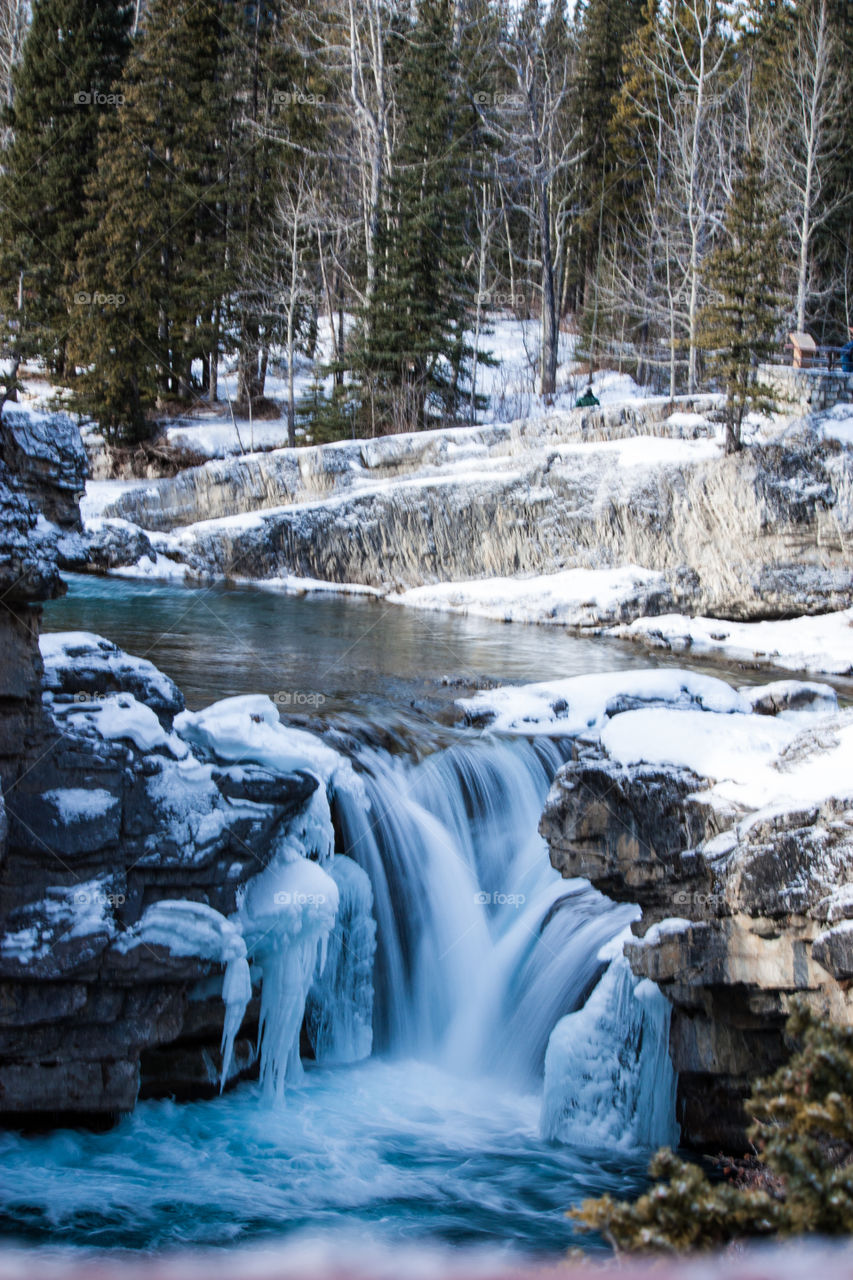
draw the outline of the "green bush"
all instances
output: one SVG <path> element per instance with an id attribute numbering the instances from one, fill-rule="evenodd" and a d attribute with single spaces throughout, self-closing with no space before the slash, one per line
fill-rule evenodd
<path id="1" fill-rule="evenodd" d="M 616 1202 L 609 1196 L 587 1201 L 569 1214 L 583 1229 L 599 1232 L 618 1251 L 682 1251 L 720 1246 L 735 1239 L 773 1235 L 839 1235 L 853 1232 L 853 1031 L 818 1020 L 804 1006 L 798 1006 L 786 1027 L 797 1048 L 790 1060 L 773 1075 L 757 1083 L 747 1105 L 753 1121 L 749 1133 L 760 1161 L 733 1181 L 712 1182 L 698 1165 L 683 1161 L 670 1150 L 660 1150 L 648 1170 L 655 1184 L 635 1202 Z"/>

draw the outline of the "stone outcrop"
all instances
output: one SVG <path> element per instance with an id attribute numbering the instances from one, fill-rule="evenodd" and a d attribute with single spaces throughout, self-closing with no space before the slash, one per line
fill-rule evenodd
<path id="1" fill-rule="evenodd" d="M 7 403 L 3 408 L 0 429 L 0 458 L 9 472 L 15 476 L 16 485 L 44 515 L 47 520 L 63 529 L 79 529 L 81 525 L 79 501 L 84 491 L 88 468 L 87 458 L 78 427 L 66 413 L 38 414 L 18 409 Z"/>
<path id="2" fill-rule="evenodd" d="M 142 527 L 153 548 L 183 561 L 191 577 L 261 579 L 285 575 L 368 585 L 382 591 L 456 580 L 636 565 L 665 575 L 668 609 L 736 619 L 779 617 L 843 608 L 853 603 L 849 551 L 853 520 L 853 454 L 804 432 L 781 443 L 752 447 L 739 457 L 723 458 L 713 446 L 672 438 L 686 429 L 676 425 L 662 438 L 665 423 L 585 425 L 579 412 L 527 423 L 396 437 L 214 462 L 125 495 L 106 512 L 126 523 L 109 536 L 105 520 L 97 532 L 100 562 L 112 567 L 135 555 L 126 522 Z M 619 440 L 631 433 L 630 448 L 620 452 Z"/>
<path id="3" fill-rule="evenodd" d="M 752 1081 L 786 1059 L 784 1024 L 794 996 L 806 1001 L 816 1012 L 853 1025 L 853 799 L 826 798 L 807 804 L 777 804 L 752 814 L 714 794 L 712 780 L 684 768 L 615 763 L 599 744 L 578 744 L 574 758 L 557 776 L 540 825 L 555 867 L 566 876 L 584 876 L 612 899 L 639 903 L 643 914 L 625 951 L 635 975 L 656 981 L 672 1004 L 670 1049 L 678 1078 L 678 1115 L 684 1143 L 701 1150 L 743 1152 L 748 1119 L 742 1106 Z M 819 760 L 851 722 L 850 712 L 815 720 L 785 749 L 781 771 Z M 784 708 L 785 700 L 768 697 L 760 710 L 772 714 Z"/>
<path id="4" fill-rule="evenodd" d="M 0 1122 L 17 1124 L 108 1123 L 142 1096 L 211 1094 L 219 1088 L 223 962 L 200 949 L 188 955 L 149 941 L 138 926 L 156 904 L 177 901 L 226 928 L 241 887 L 264 867 L 319 784 L 308 773 L 281 773 L 253 764 L 229 765 L 185 743 L 172 729 L 184 701 L 174 683 L 146 661 L 131 658 L 98 636 L 45 637 L 43 660 L 39 644 L 40 604 L 64 590 L 57 571 L 58 537 L 39 537 L 44 522 L 73 531 L 85 472 L 83 452 L 64 437 L 64 418 L 52 433 L 28 417 L 23 424 L 6 408 L 0 435 L 0 898 Z M 253 1069 L 259 1003 L 250 1001 L 230 1067 L 231 1080 Z"/>

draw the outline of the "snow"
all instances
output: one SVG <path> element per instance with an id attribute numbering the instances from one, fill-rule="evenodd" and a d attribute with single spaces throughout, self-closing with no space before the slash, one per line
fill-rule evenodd
<path id="1" fill-rule="evenodd" d="M 636 598 L 639 593 L 661 592 L 668 594 L 667 583 L 662 574 L 633 565 L 615 569 L 573 569 L 553 574 L 525 578 L 499 577 L 418 587 L 387 598 L 392 602 L 415 608 L 441 610 L 490 618 L 508 622 L 542 623 L 567 626 L 597 625 L 605 618 L 619 615 L 620 607 Z"/>
<path id="2" fill-rule="evenodd" d="M 815 417 L 815 424 L 820 435 L 825 439 L 835 440 L 847 447 L 853 447 L 853 403 L 841 403 Z"/>
<path id="3" fill-rule="evenodd" d="M 719 653 L 743 661 L 759 661 L 790 669 L 838 675 L 853 675 L 853 608 L 837 612 L 778 621 L 734 622 L 675 614 L 641 618 L 612 630 L 613 635 L 676 651 L 689 649 L 694 653 Z"/>
<path id="4" fill-rule="evenodd" d="M 90 480 L 86 484 L 85 492 L 80 501 L 80 510 L 82 519 L 87 528 L 97 528 L 95 522 L 102 516 L 105 509 L 129 491 L 141 489 L 151 491 L 156 488 L 156 482 L 137 480 Z"/>
<path id="5" fill-rule="evenodd" d="M 68 704 L 54 704 L 52 708 L 54 716 L 68 719 L 78 728 L 86 727 L 93 730 L 104 740 L 129 740 L 139 749 L 146 752 L 164 748 L 177 758 L 184 758 L 189 750 L 176 734 L 166 732 L 154 711 L 127 692 L 122 693 L 98 695 L 97 700 L 79 702 Z"/>
<path id="6" fill-rule="evenodd" d="M 0 955 L 25 967 L 44 958 L 64 939 L 77 939 L 100 935 L 107 941 L 117 933 L 112 910 L 118 899 L 109 876 L 80 882 L 70 887 L 48 887 L 42 899 L 26 907 L 27 916 L 35 916 L 33 922 L 18 929 L 6 931 L 0 939 Z"/>
<path id="7" fill-rule="evenodd" d="M 220 913 L 206 904 L 182 899 L 165 899 L 152 904 L 147 908 L 138 922 L 115 940 L 113 947 L 123 955 L 138 946 L 161 946 L 176 956 L 200 958 L 223 963 L 246 956 L 246 946 L 240 930 Z"/>
<path id="8" fill-rule="evenodd" d="M 363 595 L 381 598 L 382 593 L 379 589 L 363 584 L 338 583 L 317 579 L 294 576 L 273 577 L 261 580 L 235 576 L 232 581 L 239 584 L 250 585 L 258 589 L 279 592 L 290 595 L 301 595 L 315 593 L 342 595 Z"/>
<path id="9" fill-rule="evenodd" d="M 116 797 L 108 791 L 100 788 L 89 789 L 81 788 L 60 788 L 42 792 L 42 798 L 55 808 L 63 824 L 69 825 L 79 821 L 96 819 L 105 816 L 118 802 Z"/>
<path id="10" fill-rule="evenodd" d="M 696 705 L 726 714 L 749 711 L 749 703 L 725 682 L 712 677 L 677 669 L 623 671 L 581 676 L 520 686 L 506 686 L 480 692 L 457 702 L 469 716 L 480 718 L 491 717 L 488 728 L 501 732 L 558 736 L 585 733 L 601 729 L 620 699 L 636 699 L 643 702 L 678 703 L 685 706 Z"/>
<path id="11" fill-rule="evenodd" d="M 346 760 L 311 733 L 281 724 L 275 703 L 265 695 L 243 695 L 222 700 L 198 712 L 184 711 L 175 718 L 174 728 L 185 741 L 225 762 L 253 762 L 283 773 L 299 769 L 312 772 L 325 783 L 338 773 L 346 772 Z"/>
<path id="12" fill-rule="evenodd" d="M 853 920 L 853 883 L 848 883 L 838 887 L 825 899 L 820 904 L 820 909 L 829 923 L 833 923 L 848 919 Z"/>
<path id="13" fill-rule="evenodd" d="M 611 758 L 624 765 L 643 764 L 684 766 L 702 776 L 729 781 L 747 798 L 756 779 L 800 731 L 800 726 L 789 720 L 753 715 L 724 716 L 699 710 L 672 710 L 667 707 L 627 711 L 613 718 L 601 729 L 600 740 Z"/>
<path id="14" fill-rule="evenodd" d="M 804 705 L 777 711 L 777 715 L 783 718 L 800 717 L 804 714 L 823 715 L 838 709 L 838 695 L 833 687 L 823 683 L 799 681 L 791 679 L 750 686 L 740 686 L 739 692 L 753 708 L 760 702 L 773 702 L 783 707 L 785 700 L 803 698 Z"/>
<path id="15" fill-rule="evenodd" d="M 686 767 L 714 781 L 708 798 L 736 804 L 755 811 L 749 822 L 804 805 L 819 804 L 829 797 L 853 797 L 853 777 L 849 763 L 853 756 L 853 712 L 845 712 L 839 717 L 771 717 L 753 714 L 730 716 L 682 709 L 654 708 L 627 711 L 611 720 L 601 731 L 600 741 L 612 759 L 626 766 L 642 763 Z"/>
<path id="16" fill-rule="evenodd" d="M 670 917 L 653 924 L 641 938 L 631 938 L 632 946 L 636 947 L 655 946 L 659 944 L 664 937 L 680 935 L 696 927 L 696 922 L 685 918 Z"/>
<path id="17" fill-rule="evenodd" d="M 564 462 L 574 456 L 588 456 L 592 453 L 601 453 L 613 466 L 626 470 L 640 468 L 657 469 L 669 466 L 693 465 L 701 462 L 718 458 L 721 450 L 719 442 L 711 439 L 687 439 L 637 435 L 614 440 L 575 443 L 569 442 L 556 445 L 555 450 Z"/>

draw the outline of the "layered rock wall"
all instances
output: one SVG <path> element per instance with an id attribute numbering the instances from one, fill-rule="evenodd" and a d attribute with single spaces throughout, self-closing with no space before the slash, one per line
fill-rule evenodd
<path id="1" fill-rule="evenodd" d="M 131 561 L 138 551 L 139 524 L 151 531 L 151 543 L 185 565 L 192 576 L 261 579 L 288 575 L 332 582 L 365 584 L 384 591 L 446 581 L 634 565 L 664 573 L 676 610 L 735 619 L 782 617 L 848 607 L 853 601 L 849 546 L 853 523 L 853 458 L 849 452 L 807 436 L 781 444 L 754 447 L 738 457 L 724 458 L 710 441 L 639 437 L 601 441 L 560 434 L 559 425 L 545 423 L 521 433 L 498 427 L 341 445 L 326 450 L 287 451 L 203 467 L 161 484 L 150 493 L 134 491 L 110 508 L 112 515 L 136 524 L 108 524 L 96 534 L 96 557 L 106 568 Z"/>
<path id="2" fill-rule="evenodd" d="M 788 1056 L 783 1029 L 793 998 L 805 1000 L 818 1014 L 853 1025 L 853 800 L 828 797 L 805 804 L 780 803 L 751 815 L 741 805 L 725 803 L 713 790 L 714 780 L 684 767 L 618 763 L 599 745 L 589 745 L 577 749 L 576 758 L 560 772 L 550 793 L 541 826 L 554 866 L 566 876 L 584 876 L 612 899 L 639 903 L 643 914 L 625 951 L 635 975 L 655 981 L 672 1004 L 670 1052 L 678 1075 L 678 1116 L 684 1143 L 701 1150 L 744 1152 L 748 1119 L 743 1104 L 754 1079 L 776 1068 Z M 820 763 L 822 753 L 838 747 L 839 734 L 850 728 L 851 712 L 804 730 L 784 752 L 783 771 L 800 761 Z"/>

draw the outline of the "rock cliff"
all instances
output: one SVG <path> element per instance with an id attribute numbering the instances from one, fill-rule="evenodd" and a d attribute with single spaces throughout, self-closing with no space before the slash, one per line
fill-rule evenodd
<path id="1" fill-rule="evenodd" d="M 86 463 L 75 427 L 59 415 L 50 430 L 6 410 L 0 428 L 0 955 L 0 1122 L 13 1124 L 108 1123 L 145 1095 L 199 1096 L 218 1090 L 229 995 L 222 982 L 232 959 L 245 963 L 246 945 L 229 919 L 243 887 L 271 862 L 318 789 L 317 775 L 248 761 L 237 765 L 217 755 L 215 743 L 188 742 L 173 729 L 184 699 L 171 681 L 145 660 L 130 658 L 107 641 L 84 633 L 39 639 L 40 604 L 63 590 L 57 571 L 58 541 L 79 523 L 76 500 L 83 487 Z M 258 997 L 247 989 L 233 1028 L 230 1080 L 254 1068 Z"/>
<path id="2" fill-rule="evenodd" d="M 714 750 L 701 752 L 683 738 L 674 748 L 672 711 L 632 727 L 619 716 L 596 742 L 578 742 L 574 759 L 557 775 L 541 823 L 554 866 L 567 876 L 584 876 L 614 900 L 640 903 L 643 914 L 625 951 L 635 975 L 655 980 L 672 1005 L 670 1050 L 678 1078 L 678 1116 L 684 1143 L 702 1150 L 745 1150 L 744 1100 L 755 1077 L 773 1070 L 786 1056 L 783 1025 L 794 996 L 837 1021 L 853 1025 L 853 791 L 847 762 L 853 741 L 853 713 L 831 711 L 831 690 L 785 682 L 753 697 L 753 719 L 774 717 L 752 726 L 752 757 L 739 750 L 740 722 L 704 713 L 708 723 L 684 721 L 680 731 L 688 737 L 708 735 Z"/>
<path id="3" fill-rule="evenodd" d="M 110 568 L 164 551 L 196 577 L 267 578 L 287 575 L 371 586 L 380 592 L 456 580 L 632 565 L 660 572 L 666 578 L 666 608 L 727 618 L 783 617 L 846 607 L 853 602 L 848 548 L 853 522 L 853 454 L 817 437 L 807 426 L 783 441 L 758 443 L 736 458 L 723 458 L 701 414 L 664 415 L 672 405 L 641 405 L 584 416 L 580 411 L 531 422 L 357 442 L 215 462 L 124 495 L 95 530 L 95 563 Z"/>

